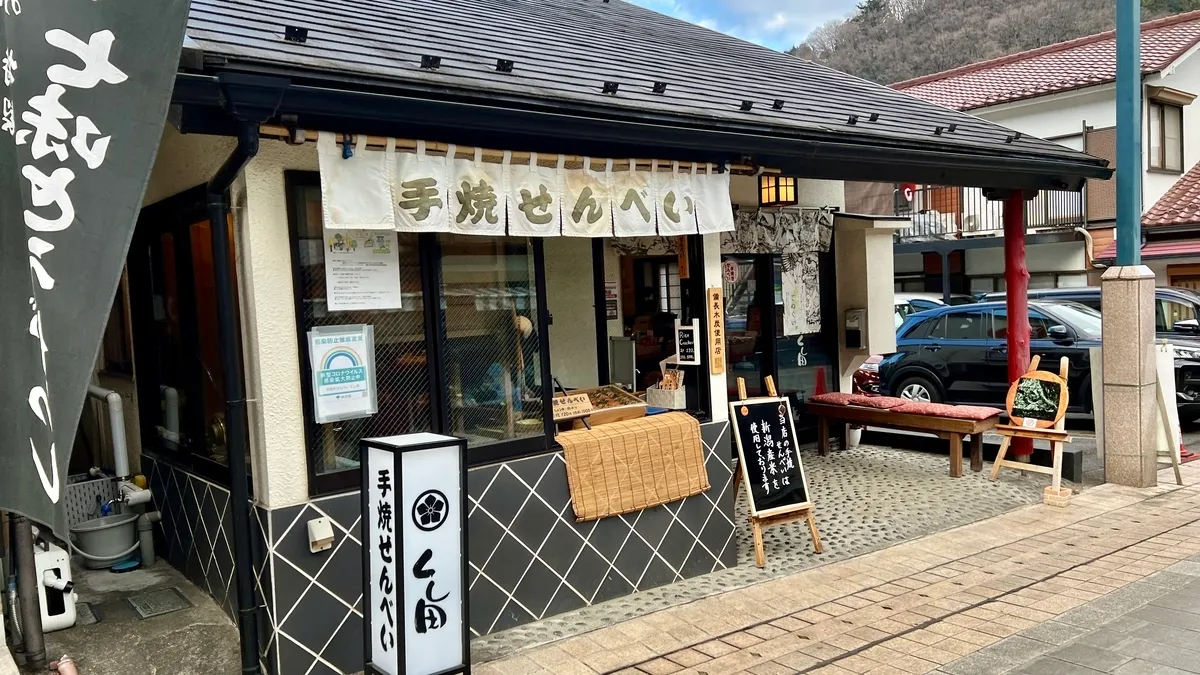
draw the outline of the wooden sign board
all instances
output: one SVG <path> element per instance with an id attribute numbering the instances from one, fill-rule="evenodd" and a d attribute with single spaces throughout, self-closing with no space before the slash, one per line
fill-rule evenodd
<path id="1" fill-rule="evenodd" d="M 700 365 L 701 361 L 698 351 L 698 341 L 699 325 L 698 320 L 693 320 L 690 325 L 684 326 L 677 319 L 675 328 L 676 332 L 677 365 Z"/>
<path id="2" fill-rule="evenodd" d="M 708 322 L 709 353 L 710 372 L 714 375 L 724 374 L 726 367 L 726 341 L 724 321 L 724 305 L 722 287 L 707 288 L 706 303 L 706 314 Z"/>
<path id="3" fill-rule="evenodd" d="M 812 509 L 812 502 L 797 444 L 791 406 L 786 398 L 757 398 L 730 402 L 730 418 L 743 480 L 747 484 L 751 517 L 761 519 L 791 512 Z"/>
<path id="4" fill-rule="evenodd" d="M 558 395 L 554 397 L 552 411 L 554 422 L 590 416 L 595 410 L 587 393 L 579 394 Z"/>
<path id="5" fill-rule="evenodd" d="M 1069 396 L 1065 380 L 1056 374 L 1038 370 L 1030 370 L 1012 384 L 1007 396 L 1006 407 L 1013 425 L 1032 429 L 1036 428 L 1045 429 L 1054 428 L 1059 420 L 1063 418 L 1067 409 Z"/>

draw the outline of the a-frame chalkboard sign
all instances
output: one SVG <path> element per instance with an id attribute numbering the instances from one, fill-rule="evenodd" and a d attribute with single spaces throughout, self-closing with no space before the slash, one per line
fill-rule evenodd
<path id="1" fill-rule="evenodd" d="M 757 567 L 765 567 L 765 553 L 762 528 L 807 519 L 816 554 L 823 551 L 813 512 L 813 504 L 796 441 L 795 427 L 789 400 L 777 395 L 773 379 L 769 376 L 764 380 L 770 397 L 747 399 L 744 378 L 738 378 L 739 401 L 730 403 L 731 430 L 738 452 L 738 461 L 734 472 L 739 475 L 735 492 L 735 502 L 741 483 L 745 481 L 753 533 Z"/>

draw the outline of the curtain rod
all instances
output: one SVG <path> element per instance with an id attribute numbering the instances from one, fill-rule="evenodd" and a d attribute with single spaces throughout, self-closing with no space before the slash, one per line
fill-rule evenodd
<path id="1" fill-rule="evenodd" d="M 776 174 L 781 172 L 777 169 L 764 168 L 743 164 L 730 164 L 730 173 L 739 175 Z M 293 137 L 293 132 L 284 126 L 263 124 L 260 128 L 260 135 L 290 141 Z M 648 170 L 654 160 L 637 158 L 631 159 L 614 159 L 613 168 L 628 169 L 631 160 L 638 166 L 644 164 Z M 417 141 L 409 139 L 396 139 L 396 150 L 415 152 Z M 448 144 L 437 142 L 426 142 L 426 150 L 443 156 L 449 149 Z M 386 147 L 387 138 L 382 136 L 367 136 L 367 147 L 379 149 Z M 483 159 L 499 162 L 503 159 L 504 150 L 482 149 Z M 539 165 L 551 167 L 557 164 L 558 154 L 539 153 Z M 311 130 L 296 130 L 295 135 L 303 138 L 305 142 L 315 143 L 319 132 Z M 511 155 L 511 163 L 516 164 L 527 164 L 531 153 L 514 151 Z M 475 148 L 470 146 L 457 146 L 457 157 L 473 158 Z M 585 157 L 576 155 L 563 155 L 566 163 L 582 164 Z M 593 168 L 599 165 L 602 169 L 607 158 L 592 157 Z M 671 167 L 673 160 L 657 160 L 660 170 Z M 679 161 L 680 168 L 687 167 L 690 172 L 692 162 Z M 703 171 L 705 163 L 696 162 L 699 171 Z M 352 142 L 358 142 L 358 135 L 351 135 Z M 337 134 L 340 140 L 342 134 Z"/>

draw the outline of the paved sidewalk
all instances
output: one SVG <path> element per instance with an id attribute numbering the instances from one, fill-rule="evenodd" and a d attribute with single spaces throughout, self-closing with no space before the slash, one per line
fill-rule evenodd
<path id="1" fill-rule="evenodd" d="M 1011 672 L 1027 675 L 1177 675 L 1200 672 L 1200 555 L 1186 560 L 1085 604 L 1054 619 L 1012 636 L 937 670 L 952 675 L 976 675 Z"/>
<path id="2" fill-rule="evenodd" d="M 1200 553 L 1200 466 L 1184 466 L 1185 488 L 1168 485 L 1167 472 L 1160 474 L 1161 487 L 1142 491 L 1106 485 L 1078 494 L 1067 510 L 1038 505 L 858 557 L 667 609 L 475 666 L 476 675 L 515 675 L 619 673 L 623 675 L 823 673 L 921 674 L 937 671 L 954 675 L 990 674 L 1022 669 L 1032 673 L 1085 673 L 1074 655 L 1097 651 L 1084 640 L 1117 639 L 1108 633 L 1126 636 L 1112 651 L 1127 659 L 1112 667 L 1136 668 L 1135 659 L 1194 672 L 1200 667 L 1149 660 L 1145 626 L 1131 622 L 1193 615 L 1161 603 L 1186 603 L 1195 577 L 1177 570 L 1195 571 L 1190 562 L 1165 570 Z M 1114 620 L 1130 620 L 1089 636 L 1081 632 Z M 1162 631 L 1164 644 L 1190 636 Z M 1120 616 L 1129 611 L 1149 613 L 1132 618 Z M 1167 591 L 1156 598 L 1145 587 Z"/>

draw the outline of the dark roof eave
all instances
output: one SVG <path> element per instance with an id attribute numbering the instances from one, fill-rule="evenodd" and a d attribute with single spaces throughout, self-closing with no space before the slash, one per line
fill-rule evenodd
<path id="1" fill-rule="evenodd" d="M 450 141 L 460 137 L 464 129 L 506 135 L 532 148 L 641 147 L 673 151 L 681 157 L 744 159 L 806 178 L 944 184 L 1017 189 L 1080 189 L 1086 178 L 1108 178 L 1112 172 L 1099 160 L 1088 162 L 1020 153 L 1007 153 L 879 137 L 712 120 L 672 115 L 640 115 L 635 119 L 621 118 L 565 103 L 552 110 L 510 107 L 491 97 L 474 100 L 444 98 L 424 91 L 416 95 L 294 83 L 287 84 L 278 113 L 325 121 L 334 120 L 352 131 L 363 124 L 400 128 L 394 133 Z M 202 107 L 221 107 L 223 94 L 217 75 L 178 74 L 172 103 Z"/>

